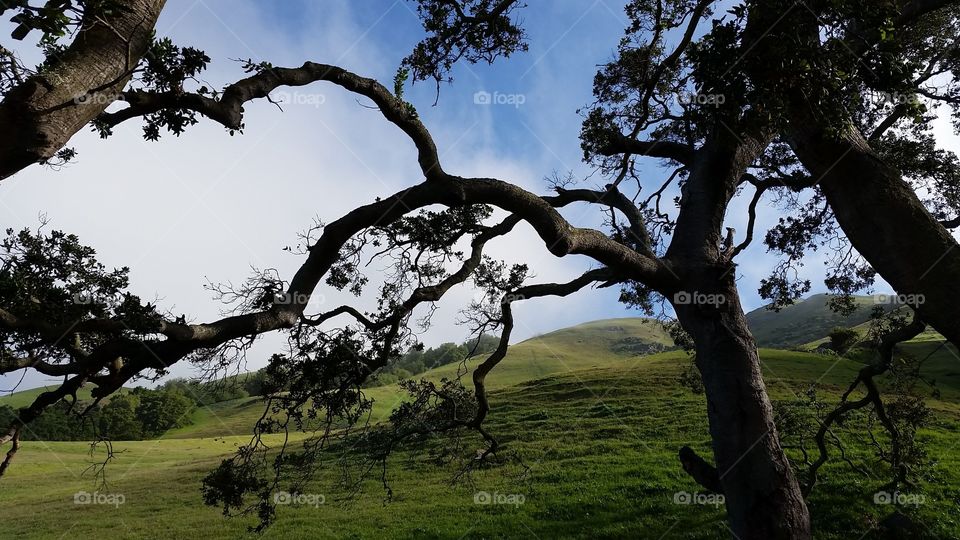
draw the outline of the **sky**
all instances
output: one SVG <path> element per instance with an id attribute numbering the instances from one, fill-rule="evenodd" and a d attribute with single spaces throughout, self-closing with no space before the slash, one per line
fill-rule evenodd
<path id="1" fill-rule="evenodd" d="M 218 124 L 203 120 L 178 138 L 167 134 L 158 142 L 145 142 L 136 120 L 123 124 L 107 141 L 86 130 L 71 141 L 79 157 L 58 171 L 36 165 L 0 183 L 0 224 L 5 228 L 37 227 L 41 214 L 51 221 L 49 227 L 76 233 L 108 267 L 130 267 L 131 291 L 197 323 L 218 319 L 222 308 L 204 288 L 205 283 L 242 282 L 254 268 L 274 268 L 288 280 L 304 258 L 284 251 L 316 218 L 329 223 L 354 207 L 421 181 L 413 144 L 366 102 L 334 86 L 323 83 L 275 92 L 281 108 L 262 100 L 246 105 L 245 132 L 232 137 Z M 428 82 L 408 87 L 406 96 L 433 134 L 446 170 L 456 175 L 501 178 L 538 193 L 547 192 L 546 176 L 557 173 L 588 179 L 592 171 L 581 162 L 578 108 L 589 104 L 595 66 L 611 59 L 627 21 L 619 0 L 559 0 L 535 3 L 522 15 L 529 38 L 529 51 L 491 65 L 459 65 L 453 70 L 454 82 L 438 89 Z M 237 59 L 250 59 L 293 68 L 307 60 L 338 65 L 390 85 L 400 61 L 423 36 L 412 2 L 405 0 L 327 1 L 169 0 L 157 26 L 157 34 L 206 51 L 213 61 L 202 78 L 216 88 L 245 76 Z M 617 290 L 584 290 L 570 297 L 517 304 L 514 341 L 590 320 L 639 315 L 616 302 Z M 566 281 L 596 265 L 584 257 L 555 258 L 529 228 L 522 224 L 513 235 L 490 245 L 491 256 L 531 265 L 537 281 Z M 421 340 L 428 345 L 466 339 L 469 329 L 457 324 L 458 313 L 476 293 L 462 286 L 446 296 Z M 756 287 L 777 261 L 758 240 L 739 257 L 738 275 L 743 306 L 748 310 L 763 306 Z M 331 308 L 346 302 L 372 310 L 375 293 L 359 299 L 324 287 L 314 301 Z M 281 343 L 276 335 L 263 339 L 247 358 L 247 369 L 261 367 Z M 562 211 L 571 222 L 581 226 L 599 226 L 596 210 L 579 206 Z M 728 224 L 744 232 L 749 193 L 735 201 L 728 212 Z M 758 214 L 757 237 L 779 218 L 776 208 L 765 207 Z M 813 257 L 803 271 L 822 292 L 822 261 Z M 640 168 L 656 185 L 664 173 L 652 159 Z M 958 145 L 945 121 L 937 129 L 949 148 Z M 21 384 L 21 389 L 52 381 L 33 375 Z M 191 365 L 174 365 L 172 376 L 191 376 Z M 0 377 L 0 390 L 9 390 L 20 377 Z M 492 104 L 477 103 L 477 92 L 490 93 Z M 593 176 L 584 185 L 601 186 L 605 181 Z M 881 282 L 875 289 L 882 293 L 889 288 Z"/>

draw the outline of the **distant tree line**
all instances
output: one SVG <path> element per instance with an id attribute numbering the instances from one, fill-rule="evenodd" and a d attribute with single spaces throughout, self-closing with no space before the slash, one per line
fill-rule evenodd
<path id="1" fill-rule="evenodd" d="M 205 381 L 177 378 L 164 383 L 163 388 L 179 391 L 191 397 L 196 401 L 197 405 L 204 406 L 215 403 L 254 396 L 259 396 L 263 394 L 263 384 L 265 377 L 263 369 L 225 378 L 221 380 Z"/>
<path id="2" fill-rule="evenodd" d="M 157 438 L 172 429 L 192 424 L 192 414 L 198 402 L 189 395 L 177 389 L 164 387 L 152 389 L 138 387 L 126 392 L 113 395 L 108 401 L 97 405 L 79 423 L 76 416 L 88 407 L 90 403 L 78 402 L 72 406 L 62 401 L 51 407 L 23 433 L 23 438 L 29 440 L 64 441 L 105 439 L 114 440 L 139 440 Z M 17 410 L 7 405 L 0 405 L 0 422 L 12 422 L 17 416 Z"/>

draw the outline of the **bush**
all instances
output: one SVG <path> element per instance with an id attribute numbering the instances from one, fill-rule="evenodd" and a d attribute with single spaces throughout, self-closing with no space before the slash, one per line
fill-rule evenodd
<path id="1" fill-rule="evenodd" d="M 844 354 L 859 341 L 860 337 L 859 333 L 855 330 L 849 328 L 839 327 L 835 327 L 829 334 L 830 344 L 830 348 L 839 354 Z"/>

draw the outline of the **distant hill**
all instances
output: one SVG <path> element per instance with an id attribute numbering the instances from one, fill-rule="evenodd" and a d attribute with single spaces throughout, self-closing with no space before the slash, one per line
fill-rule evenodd
<path id="1" fill-rule="evenodd" d="M 492 389 L 504 387 L 540 378 L 583 369 L 600 368 L 633 363 L 638 357 L 674 349 L 674 343 L 661 324 L 655 320 L 635 317 L 598 320 L 550 332 L 513 345 L 487 385 Z M 867 321 L 876 302 L 873 296 L 856 297 L 858 308 L 854 314 L 845 317 L 832 312 L 827 305 L 828 295 L 817 294 L 777 312 L 761 308 L 747 314 L 747 319 L 760 347 L 783 349 L 818 343 L 834 326 L 855 327 Z M 260 401 L 253 397 L 226 401 L 198 411 L 195 424 L 170 434 L 183 437 L 208 436 L 213 432 L 240 430 L 248 425 L 248 420 L 262 412 L 259 407 L 250 406 Z M 0 397 L 0 404 L 16 408 L 28 405 L 47 388 L 36 388 Z M 425 378 L 433 380 L 455 377 L 462 366 L 458 361 L 415 375 L 415 379 Z M 393 384 L 386 387 L 367 389 L 370 396 L 395 399 Z M 85 387 L 78 395 L 81 400 L 89 399 L 89 388 Z M 469 361 L 471 367 L 482 358 Z M 945 348 L 938 355 L 950 354 Z M 392 403 L 380 403 L 384 407 Z"/>
<path id="2" fill-rule="evenodd" d="M 832 311 L 828 306 L 829 294 L 816 294 L 776 312 L 763 307 L 747 313 L 747 318 L 751 331 L 760 347 L 785 349 L 806 344 L 824 337 L 836 326 L 853 327 L 868 321 L 873 310 L 877 305 L 883 305 L 887 309 L 891 309 L 892 305 L 888 303 L 878 304 L 879 298 L 874 296 L 858 296 L 854 298 L 858 308 L 852 315 L 844 316 Z"/>
<path id="3" fill-rule="evenodd" d="M 614 360 L 622 360 L 673 349 L 675 344 L 660 323 L 651 319 L 634 317 L 598 320 L 550 332 L 511 346 L 508 356 L 497 369 L 499 380 L 509 384 L 563 372 L 607 365 Z M 828 309 L 826 294 L 812 296 L 777 313 L 761 308 L 747 314 L 748 321 L 760 347 L 787 348 L 803 345 L 822 338 L 835 326 L 852 327 L 867 321 L 874 306 L 874 296 L 856 297 L 859 308 L 855 314 L 844 318 Z M 36 388 L 0 396 L 0 404 L 18 408 L 28 405 L 47 388 Z M 455 376 L 460 366 L 458 362 L 438 367 L 413 377 L 418 379 L 424 377 L 435 379 Z M 84 387 L 77 395 L 82 400 L 89 399 L 89 387 Z M 224 403 L 251 401 L 252 397 Z"/>
<path id="4" fill-rule="evenodd" d="M 528 391 L 527 384 L 557 377 L 576 377 L 593 370 L 627 373 L 664 362 L 678 366 L 688 363 L 686 355 L 676 349 L 669 335 L 658 321 L 642 318 L 617 318 L 590 322 L 540 335 L 511 346 L 507 356 L 488 378 L 487 385 L 490 391 Z M 839 325 L 854 326 L 851 321 L 866 320 L 873 303 L 869 296 L 857 300 L 863 306 L 854 316 L 842 318 L 828 310 L 825 295 L 818 295 L 778 313 L 758 310 L 748 315 L 757 332 L 769 343 L 786 343 L 785 347 L 811 343 Z M 248 435 L 254 423 L 263 413 L 263 401 L 256 397 L 245 397 L 198 407 L 191 425 L 169 431 L 164 439 L 187 439 Z M 848 384 L 855 372 L 856 360 L 772 350 L 765 348 L 761 352 L 766 368 L 776 364 L 776 369 L 765 375 L 771 388 L 780 385 L 780 379 L 809 382 L 829 371 L 830 377 L 821 382 L 837 385 Z M 931 355 L 925 365 L 924 373 L 937 379 L 939 387 L 951 398 L 960 397 L 960 376 L 955 347 L 942 347 L 942 338 L 935 334 L 925 335 L 902 347 L 904 352 L 919 358 Z M 384 419 L 404 398 L 396 383 L 364 389 L 365 394 L 374 400 L 373 421 Z M 437 381 L 456 377 L 465 367 L 460 363 L 451 363 L 417 374 L 412 378 Z M 31 389 L 1 398 L 0 403 L 23 407 L 45 389 Z M 482 358 L 468 360 L 467 370 L 471 370 Z M 469 386 L 470 375 L 464 375 L 463 381 Z M 86 391 L 78 395 L 82 399 L 90 393 Z"/>
<path id="5" fill-rule="evenodd" d="M 675 349 L 673 341 L 660 323 L 654 320 L 642 318 L 618 318 L 590 322 L 540 335 L 511 346 L 507 355 L 487 379 L 487 389 L 492 391 L 518 385 L 539 379 L 587 369 L 631 369 L 641 364 L 640 358 L 645 355 Z M 252 425 L 263 412 L 262 402 L 257 398 L 244 398 L 220 403 L 198 409 L 191 425 L 168 432 L 164 438 L 196 438 L 248 433 Z M 364 393 L 375 401 L 373 415 L 375 419 L 385 418 L 402 399 L 395 384 L 364 389 Z M 412 378 L 436 381 L 455 378 L 464 366 L 457 362 L 438 367 L 416 375 Z M 468 361 L 468 368 L 472 370 L 482 358 L 478 357 Z M 468 375 L 463 378 L 465 384 L 471 385 Z"/>
<path id="6" fill-rule="evenodd" d="M 45 392 L 57 389 L 59 385 L 55 384 L 53 385 L 33 388 L 10 393 L 0 394 L 0 405 L 5 405 L 17 409 L 31 405 L 38 396 Z M 78 400 L 83 401 L 91 401 L 92 399 L 90 392 L 94 386 L 91 384 L 86 384 L 78 390 L 76 395 Z M 125 392 L 129 390 L 121 387 L 120 392 Z"/>

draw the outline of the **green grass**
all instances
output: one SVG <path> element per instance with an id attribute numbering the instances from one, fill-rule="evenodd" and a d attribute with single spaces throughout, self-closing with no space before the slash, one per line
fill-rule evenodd
<path id="1" fill-rule="evenodd" d="M 516 345 L 489 378 L 493 410 L 487 426 L 520 461 L 474 472 L 469 482 L 450 483 L 455 470 L 439 466 L 421 454 L 399 453 L 388 470 L 394 497 L 389 503 L 377 478 L 371 478 L 357 497 L 346 497 L 337 470 L 324 470 L 310 491 L 326 496 L 322 506 L 280 506 L 280 519 L 264 538 L 681 538 L 726 538 L 722 507 L 674 504 L 674 493 L 702 491 L 680 468 L 675 453 L 685 443 L 710 456 L 704 398 L 679 385 L 678 377 L 691 361 L 678 351 L 642 356 L 636 353 L 647 344 L 672 345 L 663 329 L 641 319 L 615 319 L 595 322 L 546 334 Z M 18 517 L 4 522 L 4 536 L 23 538 L 91 537 L 219 539 L 244 536 L 251 518 L 223 518 L 217 509 L 203 506 L 199 489 L 202 477 L 248 439 L 251 426 L 264 410 L 258 398 L 244 398 L 197 409 L 192 425 L 168 433 L 161 441 L 114 442 L 117 458 L 108 466 L 106 493 L 123 494 L 124 504 L 74 505 L 77 491 L 94 491 L 95 481 L 86 468 L 104 458 L 79 442 L 26 442 L 0 486 L 0 515 Z M 926 502 L 916 512 L 932 533 L 944 538 L 960 536 L 960 455 L 957 451 L 960 417 L 955 351 L 940 348 L 935 336 L 922 336 L 903 350 L 911 354 L 932 354 L 928 363 L 940 378 L 944 398 L 929 401 L 937 415 L 935 425 L 922 433 L 937 465 L 924 480 Z M 818 538 L 860 538 L 890 509 L 871 502 L 881 481 L 854 474 L 844 464 L 828 463 L 810 503 Z M 863 364 L 852 360 L 801 352 L 761 349 L 764 378 L 773 400 L 793 400 L 816 382 L 822 398 L 834 401 Z M 382 419 L 402 398 L 395 386 L 368 389 L 375 401 L 375 419 Z M 523 495 L 524 503 L 516 506 L 474 504 L 477 491 Z M 420 375 L 433 381 L 454 376 L 464 367 L 449 364 Z M 849 450 L 853 460 L 868 459 L 869 449 L 860 447 Z M 27 402 L 29 391 L 6 397 Z"/>
<path id="2" fill-rule="evenodd" d="M 528 467 L 525 479 L 516 462 L 474 473 L 471 484 L 450 482 L 453 472 L 417 455 L 400 454 L 389 469 L 394 498 L 388 503 L 377 479 L 371 479 L 358 496 L 345 501 L 337 470 L 324 471 L 310 490 L 327 498 L 322 506 L 281 506 L 279 521 L 263 538 L 729 538 L 721 509 L 708 505 L 676 505 L 674 493 L 701 491 L 680 469 L 675 452 L 686 443 L 709 455 L 704 399 L 676 383 L 689 360 L 680 352 L 667 352 L 643 358 L 604 353 L 601 347 L 588 359 L 556 350 L 551 353 L 577 365 L 579 369 L 527 377 L 519 367 L 526 360 L 542 358 L 561 341 L 574 350 L 582 337 L 554 333 L 542 337 L 549 344 L 519 346 L 502 367 L 516 364 L 507 384 L 501 380 L 493 394 L 489 428 Z M 202 506 L 198 483 L 205 473 L 247 439 L 239 436 L 214 437 L 226 424 L 241 429 L 243 414 L 233 418 L 201 417 L 195 436 L 207 429 L 208 439 L 180 438 L 114 444 L 119 454 L 108 470 L 108 493 L 124 494 L 123 505 L 74 505 L 74 493 L 93 490 L 93 478 L 81 474 L 92 461 L 86 444 L 26 442 L 0 489 L 0 515 L 17 517 L 4 522 L 4 535 L 11 538 L 148 538 L 220 539 L 241 537 L 252 520 L 223 518 L 216 509 Z M 872 494 L 881 482 L 850 473 L 845 464 L 830 463 L 810 503 L 818 538 L 860 538 L 889 508 L 872 504 Z M 926 526 L 943 539 L 960 535 L 960 460 L 955 445 L 960 428 L 956 414 L 940 412 L 936 428 L 923 433 L 938 464 L 926 485 L 927 501 L 918 511 Z M 852 361 L 798 352 L 762 350 L 765 380 L 773 399 L 791 399 L 818 378 L 829 391 L 847 384 L 861 364 Z M 475 505 L 477 491 L 524 495 L 523 505 Z M 381 399 L 396 398 L 396 390 L 381 387 Z M 223 410 L 244 408 L 244 403 L 225 404 Z"/>
<path id="3" fill-rule="evenodd" d="M 916 338 L 897 345 L 898 354 L 919 362 L 921 376 L 927 381 L 926 386 L 929 392 L 939 391 L 942 397 L 953 402 L 960 402 L 960 354 L 956 346 L 946 341 L 941 334 L 929 327 Z M 860 350 L 855 348 L 845 356 L 861 362 L 869 362 L 875 360 L 875 352 Z M 805 343 L 797 348 L 804 350 L 813 351 L 820 345 L 828 342 L 830 338 L 824 337 Z M 850 327 L 863 337 L 867 336 L 871 323 L 869 321 Z"/>

